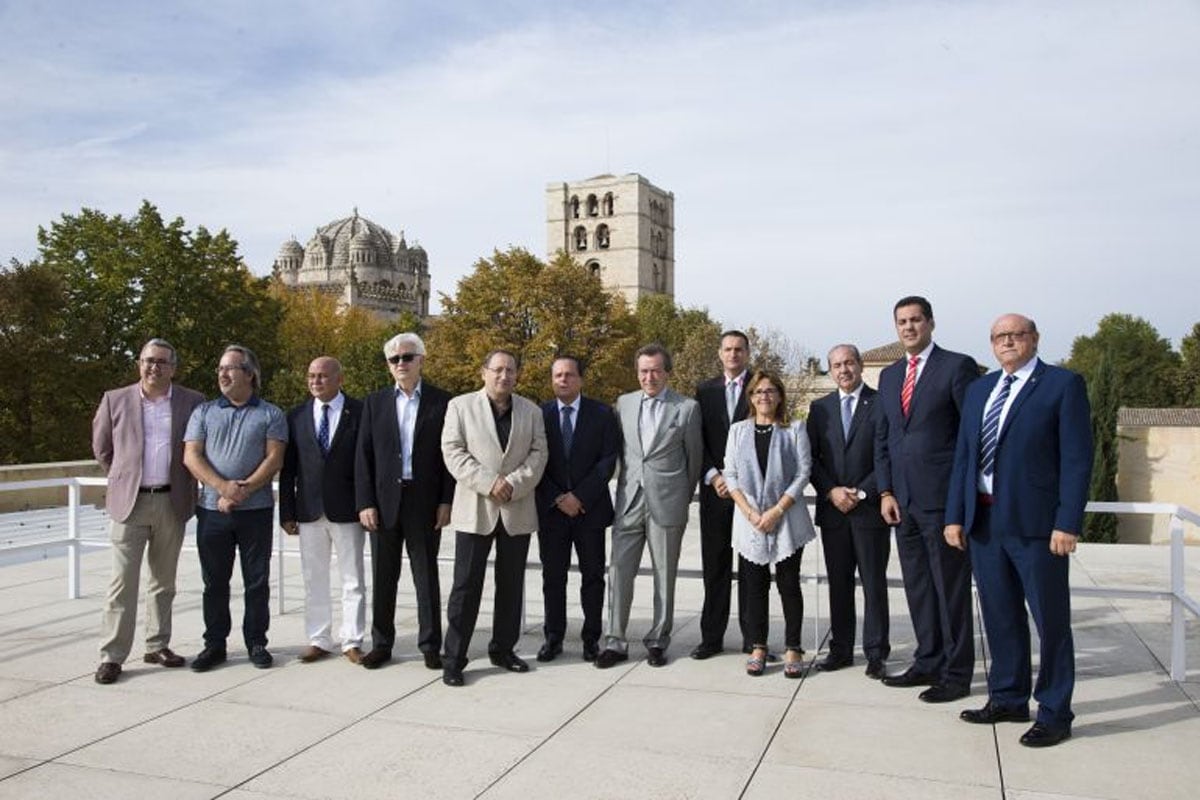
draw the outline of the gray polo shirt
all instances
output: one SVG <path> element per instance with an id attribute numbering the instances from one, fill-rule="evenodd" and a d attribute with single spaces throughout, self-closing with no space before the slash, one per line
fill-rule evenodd
<path id="1" fill-rule="evenodd" d="M 195 408 L 189 420 L 184 438 L 185 442 L 197 441 L 204 442 L 205 455 L 214 470 L 225 479 L 240 480 L 250 476 L 266 456 L 266 443 L 268 439 L 284 442 L 288 440 L 287 418 L 278 407 L 254 395 L 243 406 L 236 406 L 223 396 L 204 403 Z M 253 493 L 236 508 L 243 510 L 270 508 L 275 504 L 272 487 L 269 483 Z M 199 501 L 200 507 L 217 511 L 219 494 L 208 485 L 202 485 Z"/>

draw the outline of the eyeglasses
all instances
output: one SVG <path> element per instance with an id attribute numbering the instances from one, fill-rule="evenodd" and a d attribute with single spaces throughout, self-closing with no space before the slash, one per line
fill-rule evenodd
<path id="1" fill-rule="evenodd" d="M 778 390 L 772 387 L 768 388 L 757 389 L 751 392 L 751 395 L 757 397 L 770 397 L 778 394 Z"/>
<path id="2" fill-rule="evenodd" d="M 406 364 L 411 363 L 420 355 L 415 353 L 403 353 L 390 356 L 386 359 L 391 365 L 396 365 L 402 362 Z"/>
<path id="3" fill-rule="evenodd" d="M 139 358 L 138 360 L 140 364 L 146 367 L 154 367 L 165 368 L 173 365 L 171 361 L 165 359 L 153 358 Z"/>
<path id="4" fill-rule="evenodd" d="M 243 364 L 236 365 L 219 365 L 216 370 L 218 374 L 224 374 L 231 373 L 238 370 L 245 370 L 248 368 Z"/>
<path id="5" fill-rule="evenodd" d="M 1002 332 L 991 335 L 991 342 L 1014 341 L 1022 341 L 1027 337 L 1031 335 L 1031 331 L 1019 331 L 1015 332 Z"/>

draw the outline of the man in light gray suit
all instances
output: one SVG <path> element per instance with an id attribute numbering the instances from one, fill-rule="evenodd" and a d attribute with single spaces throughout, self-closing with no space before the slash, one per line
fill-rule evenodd
<path id="1" fill-rule="evenodd" d="M 616 408 L 623 437 L 621 468 L 616 497 L 616 516 L 612 531 L 612 556 L 609 574 L 609 618 L 606 647 L 594 663 L 600 668 L 608 668 L 628 659 L 625 635 L 631 608 L 634 581 L 645 546 L 648 542 L 654 567 L 654 613 L 652 626 L 643 639 L 648 651 L 647 663 L 655 667 L 664 667 L 673 624 L 674 589 L 681 542 L 688 519 L 688 508 L 702 469 L 703 447 L 699 405 L 667 388 L 672 366 L 670 353 L 660 345 L 650 344 L 638 350 L 635 361 L 641 390 L 619 397 Z"/>

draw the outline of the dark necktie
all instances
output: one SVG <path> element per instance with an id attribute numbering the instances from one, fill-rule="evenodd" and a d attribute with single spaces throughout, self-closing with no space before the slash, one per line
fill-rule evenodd
<path id="1" fill-rule="evenodd" d="M 561 430 L 565 455 L 569 457 L 571 449 L 574 431 L 572 417 L 574 409 L 570 406 L 564 406 L 562 409 L 562 415 Z"/>
<path id="2" fill-rule="evenodd" d="M 329 404 L 322 404 L 322 413 L 321 420 L 317 434 L 317 440 L 323 454 L 328 455 L 330 448 L 330 439 Z"/>
<path id="3" fill-rule="evenodd" d="M 991 475 L 993 471 L 998 439 L 1000 416 L 1009 395 L 1012 384 L 1016 379 L 1016 375 L 1005 375 L 1004 384 L 985 414 L 980 440 L 980 470 L 983 475 Z"/>

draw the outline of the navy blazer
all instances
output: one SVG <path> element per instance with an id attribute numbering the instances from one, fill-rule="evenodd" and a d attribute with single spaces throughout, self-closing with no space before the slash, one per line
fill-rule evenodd
<path id="1" fill-rule="evenodd" d="M 811 481 L 817 495 L 816 522 L 820 527 L 848 516 L 881 524 L 879 495 L 875 474 L 874 448 L 879 408 L 877 391 L 864 384 L 852 418 L 848 438 L 842 431 L 840 394 L 837 390 L 812 402 L 807 421 L 807 430 L 811 448 L 813 465 Z M 837 486 L 855 487 L 866 492 L 867 497 L 852 509 L 849 515 L 843 515 L 828 499 L 829 490 Z"/>
<path id="2" fill-rule="evenodd" d="M 395 529 L 399 524 L 402 489 L 408 512 L 434 522 L 438 505 L 451 505 L 454 494 L 455 482 L 445 466 L 442 454 L 441 437 L 450 394 L 423 380 L 415 425 L 412 452 L 413 485 L 403 489 L 399 425 L 395 408 L 396 388 L 391 386 L 368 395 L 363 404 L 363 420 L 359 430 L 355 476 L 357 509 L 378 508 L 382 528 Z"/>
<path id="3" fill-rule="evenodd" d="M 313 522 L 323 515 L 332 522 L 345 523 L 358 521 L 355 499 L 355 449 L 362 409 L 361 401 L 344 395 L 344 404 L 327 456 L 323 455 L 317 441 L 312 398 L 290 410 L 287 415 L 289 438 L 279 479 L 279 521 Z"/>
<path id="4" fill-rule="evenodd" d="M 1079 535 L 1089 492 L 1093 455 L 1089 402 L 1082 377 L 1068 370 L 1040 362 L 1013 401 L 999 435 L 993 475 L 993 503 L 990 523 L 992 530 L 1035 538 L 1050 538 L 1053 529 Z M 980 436 L 985 404 L 1001 373 L 997 370 L 973 382 L 967 391 L 946 508 L 945 524 L 961 524 L 970 534 L 977 509 Z"/>
<path id="5" fill-rule="evenodd" d="M 589 527 L 605 528 L 612 523 L 614 514 L 609 484 L 620 454 L 620 432 L 616 417 L 609 406 L 587 397 L 581 397 L 573 434 L 570 459 L 565 455 L 557 399 L 541 405 L 547 438 L 548 460 L 543 476 L 536 489 L 539 524 L 544 527 L 549 523 L 568 520 L 555 506 L 553 501 L 562 494 L 570 490 L 585 508 L 584 517 Z"/>
<path id="6" fill-rule="evenodd" d="M 967 386 L 979 377 L 978 364 L 969 356 L 945 350 L 935 345 L 917 381 L 907 419 L 901 411 L 900 397 L 907 369 L 907 357 L 898 360 L 884 369 L 880 376 L 878 391 L 879 412 L 874 451 L 876 480 L 879 492 L 893 491 L 902 509 L 911 505 L 923 511 L 936 512 L 944 509 L 961 415 L 962 402 Z"/>

